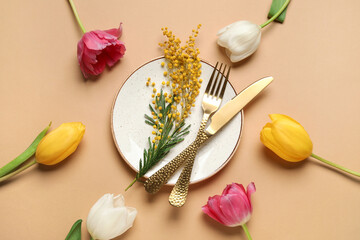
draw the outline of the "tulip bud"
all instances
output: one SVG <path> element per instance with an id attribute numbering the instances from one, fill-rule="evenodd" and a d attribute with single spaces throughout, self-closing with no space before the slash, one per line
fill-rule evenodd
<path id="1" fill-rule="evenodd" d="M 294 162 L 298 162 L 303 160 L 307 158 L 312 154 L 313 146 L 312 142 L 308 134 L 302 126 L 298 122 L 291 118 L 285 115 L 279 114 L 272 114 L 269 115 L 272 122 L 265 125 L 262 130 L 260 134 L 260 139 L 263 144 L 275 153 L 280 157 L 287 161 Z"/>
<path id="2" fill-rule="evenodd" d="M 89 232 L 93 239 L 106 240 L 114 238 L 120 235 L 129 229 L 132 225 L 134 221 L 138 211 L 134 208 L 125 206 L 124 197 L 121 195 L 115 196 L 115 198 L 113 194 L 105 194 L 94 204 L 89 213 L 87 220 L 87 228 Z"/>
<path id="3" fill-rule="evenodd" d="M 85 127 L 82 123 L 78 122 L 74 122 L 70 123 L 66 123 L 62 124 L 57 128 L 48 134 L 42 139 L 37 147 L 35 155 L 36 161 L 41 164 L 49 165 L 53 165 L 58 163 L 66 158 L 76 150 L 83 136 L 85 131 Z"/>
<path id="4" fill-rule="evenodd" d="M 227 26 L 223 28 L 217 33 L 218 37 L 217 44 L 225 48 L 226 48 L 226 53 L 232 62 L 237 62 L 242 60 L 246 58 L 252 54 L 256 51 L 260 43 L 261 37 L 261 29 L 259 25 L 252 23 L 248 21 L 238 21 Z"/>

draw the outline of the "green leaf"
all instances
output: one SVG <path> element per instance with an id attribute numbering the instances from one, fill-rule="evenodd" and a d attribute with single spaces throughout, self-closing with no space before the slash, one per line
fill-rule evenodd
<path id="1" fill-rule="evenodd" d="M 154 119 L 149 116 L 145 114 L 145 116 L 144 114 L 146 121 L 145 119 L 145 123 L 146 123 L 152 126 L 157 124 L 155 123 Z"/>
<path id="2" fill-rule="evenodd" d="M 81 227 L 82 219 L 80 219 L 75 222 L 70 230 L 70 231 L 66 237 L 65 240 L 81 240 Z"/>
<path id="3" fill-rule="evenodd" d="M 156 113 L 156 112 L 150 104 L 149 105 L 150 111 Z"/>
<path id="4" fill-rule="evenodd" d="M 0 177 L 2 177 L 12 172 L 18 167 L 35 154 L 37 147 L 41 140 L 46 134 L 51 125 L 51 121 L 50 124 L 41 132 L 38 135 L 28 148 L 26 150 L 13 160 L 1 168 L 0 169 Z"/>
<path id="5" fill-rule="evenodd" d="M 286 1 L 287 0 L 273 0 L 272 3 L 270 10 L 268 14 L 268 18 L 270 18 L 272 17 L 279 11 Z M 281 23 L 283 23 L 284 22 L 286 15 L 287 8 L 285 8 L 285 10 L 274 20 Z"/>

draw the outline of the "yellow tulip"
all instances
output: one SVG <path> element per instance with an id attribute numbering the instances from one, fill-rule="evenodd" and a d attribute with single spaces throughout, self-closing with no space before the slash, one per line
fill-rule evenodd
<path id="1" fill-rule="evenodd" d="M 49 165 L 53 165 L 59 163 L 73 153 L 77 148 L 83 136 L 85 131 L 85 127 L 82 123 L 78 122 L 73 122 L 69 123 L 62 123 L 59 127 L 52 131 L 43 138 L 40 142 L 36 150 L 35 157 L 37 162 L 41 164 Z"/>
<path id="2" fill-rule="evenodd" d="M 260 139 L 263 144 L 283 159 L 287 161 L 294 162 L 298 162 L 308 158 L 310 156 L 316 159 L 333 167 L 358 177 L 360 177 L 360 173 L 349 169 L 327 160 L 313 153 L 313 145 L 311 140 L 308 134 L 305 130 L 300 123 L 289 117 L 285 115 L 279 114 L 270 114 L 269 116 L 272 122 L 265 125 L 260 133 Z"/>
<path id="3" fill-rule="evenodd" d="M 313 146 L 312 142 L 308 134 L 302 126 L 298 122 L 291 118 L 285 115 L 279 114 L 270 114 L 269 116 L 272 121 L 271 123 L 267 123 L 263 128 L 260 134 L 260 139 L 263 144 L 275 153 L 280 157 L 287 161 L 294 162 L 298 162 L 303 160 L 307 158 L 312 155 Z"/>

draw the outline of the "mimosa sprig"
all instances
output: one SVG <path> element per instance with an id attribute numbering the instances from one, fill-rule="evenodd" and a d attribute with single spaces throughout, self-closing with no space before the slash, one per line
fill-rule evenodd
<path id="1" fill-rule="evenodd" d="M 149 77 L 145 83 L 148 88 L 152 87 L 152 101 L 149 107 L 151 115 L 145 114 L 145 123 L 153 127 L 153 131 L 154 139 L 148 138 L 148 148 L 144 150 L 142 158 L 139 163 L 139 170 L 135 178 L 126 190 L 142 177 L 166 155 L 177 143 L 181 142 L 188 133 L 190 126 L 185 127 L 185 120 L 192 114 L 191 109 L 195 106 L 196 98 L 199 94 L 202 81 L 201 77 L 201 62 L 198 56 L 200 52 L 195 46 L 195 40 L 198 35 L 201 24 L 199 24 L 195 30 L 194 28 L 185 45 L 181 47 L 181 41 L 166 27 L 162 29 L 163 34 L 168 39 L 159 45 L 164 51 L 164 61 L 160 63 L 159 67 L 164 68 L 163 74 L 164 79 L 161 83 L 159 93 L 155 82 Z"/>
<path id="2" fill-rule="evenodd" d="M 176 119 L 171 112 L 174 101 L 166 102 L 165 97 L 162 90 L 161 90 L 160 95 L 156 99 L 155 105 L 157 109 L 156 111 L 153 106 L 149 103 L 149 108 L 153 117 L 148 116 L 150 115 L 145 114 L 145 123 L 153 127 L 153 135 L 155 135 L 154 139 L 148 138 L 148 149 L 144 149 L 143 155 L 143 159 L 140 159 L 139 164 L 139 170 L 135 178 L 131 183 L 126 189 L 127 190 L 137 181 L 142 177 L 154 166 L 167 155 L 172 148 L 178 143 L 184 140 L 184 136 L 188 134 L 189 132 L 190 125 L 184 128 L 184 121 L 180 122 L 175 128 L 175 121 Z"/>

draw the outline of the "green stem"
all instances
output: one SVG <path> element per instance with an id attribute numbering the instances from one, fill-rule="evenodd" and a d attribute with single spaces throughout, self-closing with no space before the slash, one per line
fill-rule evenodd
<path id="1" fill-rule="evenodd" d="M 90 240 L 95 240 L 91 235 L 90 236 Z"/>
<path id="2" fill-rule="evenodd" d="M 248 240 L 252 240 L 251 236 L 248 229 L 246 225 L 246 223 L 242 225 L 241 225 L 244 231 L 245 232 L 248 239 Z"/>
<path id="3" fill-rule="evenodd" d="M 33 165 L 37 163 L 36 160 L 33 160 L 17 170 L 12 172 L 9 174 L 7 174 L 7 175 L 0 178 L 0 183 L 19 173 L 23 171 Z"/>
<path id="4" fill-rule="evenodd" d="M 330 165 L 331 166 L 339 169 L 355 176 L 360 177 L 360 173 L 356 172 L 341 166 L 337 164 L 324 159 L 319 156 L 316 155 L 312 153 L 311 156 L 325 163 Z"/>
<path id="5" fill-rule="evenodd" d="M 1 168 L 0 169 L 0 178 L 10 173 L 15 169 L 22 164 L 32 156 L 33 156 L 39 143 L 43 137 L 44 137 L 48 130 L 51 125 L 51 121 L 50 124 L 40 133 L 38 135 L 28 148 L 22 153 L 17 157 L 7 164 Z"/>
<path id="6" fill-rule="evenodd" d="M 86 33 L 86 31 L 80 19 L 74 4 L 73 1 L 74 0 L 69 0 L 69 2 L 70 4 L 75 17 L 83 33 Z"/>
<path id="7" fill-rule="evenodd" d="M 262 28 L 263 28 L 268 25 L 268 24 L 272 22 L 285 10 L 288 5 L 290 1 L 291 0 L 286 0 L 286 1 L 278 12 L 272 17 L 270 19 L 264 23 L 259 26 Z"/>
<path id="8" fill-rule="evenodd" d="M 135 178 L 125 190 L 126 192 L 131 186 L 132 188 L 132 186 L 137 180 L 137 178 Z"/>

